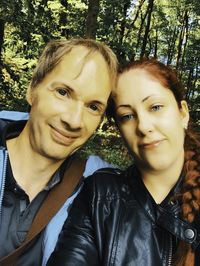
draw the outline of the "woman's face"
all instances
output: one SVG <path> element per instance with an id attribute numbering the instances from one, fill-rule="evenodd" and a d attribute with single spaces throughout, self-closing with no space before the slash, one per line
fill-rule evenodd
<path id="1" fill-rule="evenodd" d="M 120 75 L 118 80 L 118 84 L 114 95 L 114 99 L 116 104 L 116 115 L 120 131 L 134 157 L 139 168 L 143 169 L 147 169 L 155 171 L 163 170 L 175 164 L 182 164 L 184 156 L 184 128 L 187 127 L 189 117 L 187 105 L 185 101 L 181 101 L 181 108 L 179 108 L 172 92 L 163 86 L 159 81 L 154 78 L 144 70 L 140 69 L 132 69 Z"/>

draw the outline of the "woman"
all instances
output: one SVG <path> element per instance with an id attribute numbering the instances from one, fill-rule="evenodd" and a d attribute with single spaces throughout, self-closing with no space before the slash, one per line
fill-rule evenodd
<path id="1" fill-rule="evenodd" d="M 132 63 L 124 68 L 119 75 L 118 84 L 113 96 L 112 112 L 122 135 L 134 159 L 135 164 L 122 174 L 108 169 L 99 171 L 93 176 L 87 180 L 79 197 L 76 201 L 71 211 L 71 215 L 64 226 L 57 249 L 52 256 L 48 265 L 95 265 L 138 266 L 183 265 L 187 266 L 200 265 L 200 219 L 199 215 L 200 199 L 200 168 L 199 164 L 200 156 L 200 141 L 190 130 L 188 106 L 184 99 L 182 86 L 175 73 L 170 68 L 155 60 L 140 60 Z"/>

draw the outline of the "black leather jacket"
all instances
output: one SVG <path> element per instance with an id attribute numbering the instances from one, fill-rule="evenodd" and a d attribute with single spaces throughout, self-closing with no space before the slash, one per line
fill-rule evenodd
<path id="1" fill-rule="evenodd" d="M 111 174 L 109 170 L 99 171 L 91 178 L 87 179 L 82 191 L 75 201 L 68 218 L 65 224 L 56 249 L 49 261 L 48 266 L 80 266 L 98 266 L 156 266 L 171 265 L 172 256 L 180 239 L 192 244 L 192 246 L 195 250 L 199 249 L 200 235 L 200 228 L 196 225 L 192 225 L 185 222 L 178 218 L 178 214 L 180 210 L 179 204 L 170 201 L 171 196 L 180 188 L 181 179 L 179 180 L 173 189 L 161 204 L 157 205 L 145 187 L 139 176 L 138 172 L 133 167 L 121 174 L 113 173 Z M 199 257 L 195 265 L 200 265 Z"/>

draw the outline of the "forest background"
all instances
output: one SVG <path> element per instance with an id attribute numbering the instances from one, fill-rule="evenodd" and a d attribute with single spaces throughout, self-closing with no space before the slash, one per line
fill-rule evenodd
<path id="1" fill-rule="evenodd" d="M 200 0 L 51 0 L 0 0 L 0 109 L 27 111 L 27 104 L 25 98 L 25 93 L 38 58 L 45 45 L 49 40 L 61 38 L 86 37 L 93 38 L 106 43 L 116 52 L 120 63 L 144 57 L 157 58 L 166 64 L 170 65 L 178 71 L 185 86 L 186 96 L 190 106 L 190 110 L 193 121 L 200 127 L 200 83 L 199 79 L 200 69 Z M 115 127 L 104 121 L 98 132 L 82 150 L 83 156 L 94 152 L 113 163 L 126 167 L 131 161 Z"/>

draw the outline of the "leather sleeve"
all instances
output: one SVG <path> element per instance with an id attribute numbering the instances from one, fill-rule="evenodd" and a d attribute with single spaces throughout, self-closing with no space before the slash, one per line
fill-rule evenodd
<path id="1" fill-rule="evenodd" d="M 93 199 L 94 195 L 92 187 L 92 183 L 88 179 L 81 192 L 75 200 L 71 209 L 67 220 L 64 225 L 61 233 L 55 250 L 52 254 L 47 264 L 49 266 L 75 266 L 84 266 L 96 266 L 100 265 L 99 262 L 98 255 L 92 221 L 93 205 Z"/>

